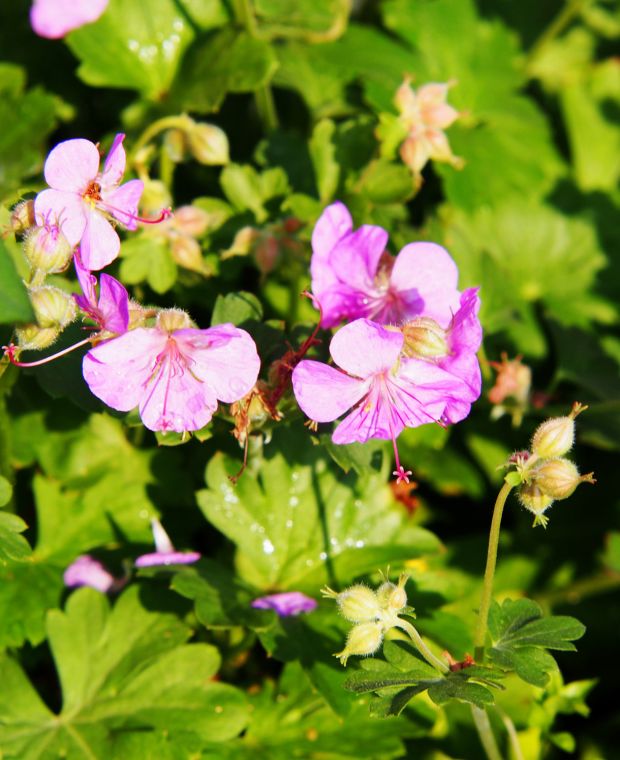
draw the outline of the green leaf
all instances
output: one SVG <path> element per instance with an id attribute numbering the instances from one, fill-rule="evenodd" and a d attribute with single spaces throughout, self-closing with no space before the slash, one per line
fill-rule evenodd
<path id="1" fill-rule="evenodd" d="M 127 284 L 132 285 L 147 282 L 156 293 L 165 293 L 173 287 L 176 281 L 178 272 L 167 241 L 162 237 L 151 235 L 134 236 L 123 243 L 121 253 L 120 278 Z"/>
<path id="2" fill-rule="evenodd" d="M 256 296 L 248 292 L 240 291 L 217 296 L 213 310 L 211 321 L 211 325 L 213 326 L 225 323 L 231 323 L 235 325 L 241 325 L 249 321 L 261 321 L 263 316 L 263 311 L 261 303 Z"/>
<path id="3" fill-rule="evenodd" d="M 25 538 L 20 535 L 28 526 L 21 518 L 16 515 L 9 513 L 0 511 L 0 565 L 5 565 L 10 561 L 23 561 L 31 555 L 32 551 L 30 546 Z M 3 480 L 7 484 L 10 490 L 10 485 L 6 479 L 0 477 L 0 488 Z"/>
<path id="4" fill-rule="evenodd" d="M 309 148 L 314 168 L 320 202 L 325 205 L 332 200 L 337 190 L 340 176 L 340 167 L 335 157 L 336 150 L 333 140 L 335 129 L 334 121 L 323 120 L 316 125 L 309 143 Z"/>
<path id="5" fill-rule="evenodd" d="M 261 37 L 304 38 L 314 42 L 324 39 L 333 39 L 344 31 L 350 8 L 349 0 L 315 0 L 311 2 L 299 2 L 299 0 L 255 0 L 254 9 Z"/>
<path id="6" fill-rule="evenodd" d="M 81 62 L 77 72 L 83 81 L 92 86 L 136 89 L 148 98 L 156 100 L 168 92 L 184 52 L 195 34 L 176 0 L 111 0 L 105 12 L 96 23 L 86 25 L 70 33 L 66 39 L 68 46 Z"/>
<path id="7" fill-rule="evenodd" d="M 187 733 L 208 742 L 227 741 L 238 735 L 248 721 L 245 695 L 232 687 L 212 680 L 221 662 L 216 648 L 206 644 L 184 644 L 191 631 L 173 615 L 148 612 L 139 601 L 137 587 L 131 587 L 120 597 L 111 612 L 106 597 L 91 589 L 81 589 L 70 596 L 65 612 L 50 610 L 47 621 L 47 631 L 62 690 L 62 711 L 58 717 L 43 706 L 17 666 L 5 655 L 1 664 L 19 692 L 0 702 L 0 740 L 9 757 L 43 758 L 69 756 L 78 760 L 112 756 L 111 747 L 117 730 L 147 732 L 165 729 L 173 740 L 181 741 Z M 23 708 L 18 714 L 15 709 L 14 700 Z"/>
<path id="8" fill-rule="evenodd" d="M 274 198 L 286 195 L 289 190 L 288 181 L 285 173 L 280 167 L 276 167 L 268 169 L 259 174 L 254 168 L 248 165 L 228 164 L 221 173 L 220 180 L 223 191 L 231 203 L 240 211 L 251 210 L 258 222 L 264 222 L 268 216 L 264 203 Z"/>
<path id="9" fill-rule="evenodd" d="M 0 200 L 19 187 L 25 178 L 33 176 L 42 169 L 44 154 L 44 144 L 47 137 L 57 126 L 60 105 L 59 100 L 39 87 L 25 90 L 25 72 L 21 67 L 7 63 L 0 63 L 0 122 L 2 126 L 0 133 Z M 11 276 L 5 266 L 3 250 L 0 250 L 0 283 L 4 285 L 6 278 Z M 5 306 L 4 292 L 0 290 L 0 314 L 2 314 Z M 25 321 L 23 317 L 16 318 Z"/>
<path id="10" fill-rule="evenodd" d="M 540 606 L 533 601 L 526 599 L 512 600 L 506 599 L 501 606 L 494 601 L 489 616 L 489 630 L 493 643 L 489 653 L 490 660 L 502 667 L 513 669 L 523 680 L 538 686 L 544 686 L 548 679 L 548 673 L 557 668 L 554 659 L 545 649 L 575 651 L 575 647 L 571 642 L 582 637 L 586 629 L 577 619 L 566 616 L 553 616 L 544 618 Z"/>
<path id="11" fill-rule="evenodd" d="M 34 315 L 26 289 L 2 240 L 0 238 L 0 324 L 7 324 L 18 322 L 34 322 Z"/>
<path id="12" fill-rule="evenodd" d="M 228 92 L 238 93 L 255 91 L 268 83 L 277 67 L 277 60 L 271 46 L 266 42 L 231 28 L 227 28 L 204 39 L 199 40 L 188 50 L 171 92 L 171 99 L 179 108 L 204 113 L 217 111 Z"/>
<path id="13" fill-rule="evenodd" d="M 207 518 L 238 547 L 237 564 L 241 577 L 258 588 L 307 590 L 311 594 L 323 583 L 345 582 L 354 577 L 374 570 L 387 562 L 435 551 L 439 545 L 433 535 L 408 523 L 406 513 L 394 502 L 386 480 L 385 468 L 390 464 L 385 457 L 382 472 L 371 472 L 362 478 L 350 474 L 343 477 L 340 471 L 326 463 L 319 448 L 312 445 L 304 431 L 293 433 L 279 429 L 266 450 L 258 472 L 246 471 L 234 487 L 227 478 L 238 470 L 238 462 L 217 454 L 208 463 L 206 475 L 208 488 L 197 493 L 198 503 Z M 290 451 L 296 451 L 297 465 L 289 460 Z"/>
<path id="14" fill-rule="evenodd" d="M 620 134 L 614 121 L 609 115 L 613 109 L 620 107 L 620 80 L 617 61 L 610 59 L 605 62 L 588 68 L 588 75 L 585 81 L 578 81 L 560 91 L 560 99 L 571 148 L 571 154 L 575 177 L 578 186 L 584 191 L 603 190 L 612 190 L 616 188 L 620 174 Z"/>
<path id="15" fill-rule="evenodd" d="M 0 475 L 0 508 L 6 506 L 10 501 L 12 497 L 13 493 L 13 488 L 9 480 L 8 480 L 3 476 Z"/>

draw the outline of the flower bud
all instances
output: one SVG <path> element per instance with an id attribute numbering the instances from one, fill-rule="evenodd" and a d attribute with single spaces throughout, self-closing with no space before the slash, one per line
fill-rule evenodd
<path id="1" fill-rule="evenodd" d="M 61 330 L 57 327 L 52 327 L 42 328 L 35 324 L 23 326 L 15 329 L 18 346 L 24 350 L 41 350 L 46 348 L 53 344 L 60 334 Z"/>
<path id="2" fill-rule="evenodd" d="M 571 449 L 574 443 L 575 427 L 574 418 L 588 407 L 575 403 L 569 416 L 550 419 L 542 423 L 534 433 L 531 446 L 532 452 L 542 459 L 561 457 Z"/>
<path id="3" fill-rule="evenodd" d="M 195 123 L 193 127 L 187 131 L 187 140 L 189 149 L 196 160 L 201 163 L 207 165 L 222 165 L 229 162 L 229 146 L 228 139 L 225 132 L 217 126 L 204 123 Z"/>
<path id="4" fill-rule="evenodd" d="M 205 210 L 193 205 L 186 205 L 176 209 L 174 215 L 174 227 L 181 234 L 195 238 L 198 238 L 205 234 L 209 226 L 209 215 Z"/>
<path id="5" fill-rule="evenodd" d="M 175 262 L 186 269 L 197 272 L 201 274 L 207 274 L 208 270 L 204 261 L 200 244 L 193 238 L 182 235 L 173 239 L 171 246 L 171 250 L 172 256 Z"/>
<path id="6" fill-rule="evenodd" d="M 354 626 L 349 633 L 347 639 L 345 647 L 343 651 L 334 655 L 340 659 L 342 665 L 346 665 L 349 656 L 354 655 L 368 656 L 375 653 L 381 645 L 383 638 L 383 631 L 380 623 L 372 622 L 366 622 Z"/>
<path id="7" fill-rule="evenodd" d="M 191 321 L 189 315 L 185 312 L 179 309 L 166 309 L 160 311 L 157 316 L 156 325 L 158 329 L 171 333 L 178 330 L 191 327 Z"/>
<path id="8" fill-rule="evenodd" d="M 145 215 L 158 214 L 162 208 L 169 208 L 172 204 L 172 197 L 166 185 L 161 180 L 149 180 L 144 183 L 143 193 L 140 198 L 140 206 Z"/>
<path id="9" fill-rule="evenodd" d="M 34 200 L 23 201 L 17 204 L 12 210 L 10 218 L 10 226 L 12 231 L 17 235 L 25 233 L 36 224 L 34 208 Z"/>
<path id="10" fill-rule="evenodd" d="M 164 148 L 171 160 L 175 163 L 180 163 L 185 160 L 186 148 L 187 144 L 186 140 L 185 133 L 182 129 L 171 129 L 166 131 L 163 142 Z"/>
<path id="11" fill-rule="evenodd" d="M 323 596 L 328 597 L 335 598 L 337 602 L 341 613 L 345 619 L 355 623 L 362 623 L 376 620 L 380 616 L 382 611 L 377 598 L 377 594 L 369 588 L 361 584 L 357 584 L 340 593 L 335 592 L 327 586 L 322 591 Z"/>
<path id="12" fill-rule="evenodd" d="M 382 584 L 377 590 L 376 594 L 380 605 L 385 609 L 391 612 L 397 612 L 407 605 L 407 595 L 404 587 L 408 579 L 408 575 L 404 574 L 400 576 L 398 584 L 387 581 Z"/>
<path id="13" fill-rule="evenodd" d="M 33 277 L 38 271 L 44 275 L 64 271 L 70 263 L 73 253 L 73 248 L 57 225 L 51 224 L 47 224 L 32 228 L 25 238 L 23 248 L 25 256 L 29 263 Z"/>
<path id="14" fill-rule="evenodd" d="M 434 320 L 428 317 L 420 317 L 406 323 L 402 329 L 404 340 L 403 351 L 407 357 L 438 358 L 448 356 L 449 348 L 446 338 L 446 331 Z"/>
<path id="15" fill-rule="evenodd" d="M 555 499 L 565 499 L 572 495 L 578 485 L 582 482 L 595 483 L 593 472 L 580 477 L 577 467 L 573 462 L 562 458 L 545 460 L 534 470 L 533 477 L 535 482 L 545 494 Z"/>
<path id="16" fill-rule="evenodd" d="M 75 319 L 77 309 L 75 300 L 72 296 L 53 286 L 43 286 L 30 289 L 29 293 L 34 312 L 39 326 L 45 328 L 63 328 Z"/>

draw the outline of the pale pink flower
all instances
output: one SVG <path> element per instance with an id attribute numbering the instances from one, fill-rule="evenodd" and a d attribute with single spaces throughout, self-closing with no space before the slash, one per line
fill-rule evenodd
<path id="1" fill-rule="evenodd" d="M 106 10 L 109 0 L 34 0 L 30 13 L 31 26 L 37 35 L 51 39 L 63 38 L 67 33 L 86 24 L 96 21 Z"/>
<path id="2" fill-rule="evenodd" d="M 174 547 L 167 533 L 158 519 L 152 517 L 151 524 L 156 551 L 139 556 L 135 561 L 134 565 L 139 568 L 143 567 L 160 566 L 164 566 L 176 564 L 193 564 L 201 558 L 201 553 L 193 551 L 177 551 Z"/>
<path id="3" fill-rule="evenodd" d="M 89 586 L 103 593 L 119 587 L 122 582 L 118 580 L 105 568 L 103 564 L 89 555 L 79 555 L 66 569 L 63 577 L 65 586 L 72 588 L 84 586 Z"/>
<path id="4" fill-rule="evenodd" d="M 74 295 L 75 300 L 80 309 L 95 322 L 101 332 L 121 334 L 127 330 L 129 322 L 129 299 L 127 291 L 121 283 L 112 276 L 102 273 L 99 282 L 99 296 L 96 291 L 97 278 L 83 266 L 78 252 L 73 259 L 78 279 L 83 292 L 82 296 Z"/>
<path id="5" fill-rule="evenodd" d="M 254 342 L 247 332 L 230 324 L 224 324 L 206 329 L 191 329 L 188 316 L 177 309 L 159 312 L 155 328 L 139 327 L 94 347 L 83 357 L 83 375 L 92 392 L 109 406 L 120 411 L 129 411 L 137 406 L 144 425 L 151 430 L 184 432 L 198 430 L 210 421 L 220 401 L 231 403 L 239 400 L 252 389 L 257 379 L 260 363 Z"/>
<path id="6" fill-rule="evenodd" d="M 422 86 L 416 91 L 410 86 L 410 80 L 406 79 L 396 92 L 395 103 L 400 113 L 399 120 L 407 130 L 408 134 L 400 149 L 401 158 L 417 176 L 429 160 L 451 163 L 457 168 L 462 166 L 462 160 L 453 155 L 444 130 L 451 126 L 459 116 L 459 112 L 446 102 L 450 83 L 430 83 Z"/>
<path id="7" fill-rule="evenodd" d="M 330 355 L 339 369 L 317 361 L 303 360 L 296 366 L 292 377 L 294 393 L 301 409 L 315 422 L 330 422 L 349 412 L 333 433 L 332 439 L 336 444 L 362 443 L 372 438 L 392 440 L 395 454 L 397 482 L 408 481 L 408 474 L 400 463 L 395 440 L 403 429 L 441 420 L 450 404 L 460 405 L 462 399 L 469 397 L 470 391 L 463 380 L 431 361 L 405 355 L 404 335 L 399 329 L 389 329 L 367 319 L 359 319 L 341 328 L 330 342 Z"/>
<path id="8" fill-rule="evenodd" d="M 250 604 L 255 609 L 274 610 L 281 617 L 296 616 L 302 613 L 307 613 L 313 611 L 318 605 L 316 600 L 298 591 L 289 591 L 263 596 L 256 599 Z"/>
<path id="9" fill-rule="evenodd" d="M 401 324 L 419 315 L 425 315 L 433 319 L 446 328 L 460 304 L 460 293 L 457 288 L 458 274 L 457 267 L 447 251 L 439 245 L 428 242 L 417 242 L 406 245 L 395 258 L 385 251 L 389 235 L 383 228 L 366 224 L 354 231 L 351 216 L 344 204 L 336 202 L 327 207 L 315 225 L 312 237 L 313 254 L 311 260 L 312 290 L 323 310 L 322 327 L 332 327 L 343 321 L 366 317 L 384 324 Z"/>
<path id="10" fill-rule="evenodd" d="M 114 219 L 130 230 L 135 230 L 139 221 L 148 222 L 137 216 L 137 206 L 143 190 L 143 183 L 139 179 L 120 184 L 125 169 L 126 157 L 122 143 L 125 135 L 117 134 L 104 164 L 103 171 L 99 171 L 100 157 L 97 145 L 85 139 L 70 139 L 59 144 L 50 152 L 44 167 L 45 178 L 50 188 L 39 193 L 35 200 L 35 217 L 38 224 L 56 222 L 72 247 L 80 244 L 81 258 L 85 268 L 92 271 L 101 269 L 117 258 L 120 248 L 120 240 L 110 220 Z"/>

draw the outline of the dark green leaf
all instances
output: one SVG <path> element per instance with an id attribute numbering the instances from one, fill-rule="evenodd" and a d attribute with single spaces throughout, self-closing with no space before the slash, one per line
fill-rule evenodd
<path id="1" fill-rule="evenodd" d="M 215 302 L 211 319 L 211 325 L 213 326 L 225 323 L 231 323 L 235 325 L 241 325 L 249 321 L 261 321 L 263 314 L 262 305 L 256 296 L 248 292 L 240 291 L 218 296 Z"/>
<path id="2" fill-rule="evenodd" d="M 34 322 L 34 315 L 26 289 L 2 240 L 0 238 L 0 324 L 7 324 L 18 322 Z"/>

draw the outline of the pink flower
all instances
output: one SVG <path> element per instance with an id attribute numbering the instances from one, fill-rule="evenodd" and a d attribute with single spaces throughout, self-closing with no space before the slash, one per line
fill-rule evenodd
<path id="1" fill-rule="evenodd" d="M 408 133 L 400 149 L 401 158 L 418 178 L 422 169 L 429 160 L 451 163 L 455 168 L 461 168 L 464 162 L 453 154 L 444 130 L 451 126 L 460 116 L 459 112 L 446 102 L 450 83 L 429 83 L 422 86 L 416 92 L 410 85 L 408 77 L 399 88 L 396 94 L 395 103 L 400 113 L 399 119 Z"/>
<path id="2" fill-rule="evenodd" d="M 312 612 L 317 606 L 317 601 L 300 592 L 293 591 L 273 594 L 257 598 L 250 604 L 253 608 L 266 610 L 271 609 L 275 611 L 281 617 L 296 616 L 302 613 Z"/>
<path id="3" fill-rule="evenodd" d="M 158 519 L 152 517 L 151 524 L 156 551 L 139 556 L 135 561 L 134 565 L 139 568 L 144 567 L 178 564 L 191 564 L 198 561 L 201 557 L 201 553 L 192 551 L 177 551 L 174 547 L 167 533 Z"/>
<path id="4" fill-rule="evenodd" d="M 446 328 L 459 306 L 460 294 L 457 288 L 458 272 L 453 260 L 445 249 L 433 243 L 421 242 L 407 244 L 395 258 L 385 251 L 388 235 L 381 227 L 365 225 L 354 231 L 350 214 L 342 203 L 336 202 L 325 209 L 315 226 L 312 237 L 313 254 L 311 261 L 312 289 L 323 310 L 322 327 L 332 327 L 344 320 L 366 317 L 383 324 L 400 324 L 416 316 L 424 314 Z"/>
<path id="5" fill-rule="evenodd" d="M 112 576 L 103 564 L 89 555 L 81 555 L 74 560 L 66 569 L 63 576 L 65 585 L 70 588 L 85 586 L 89 586 L 103 593 L 115 588 L 119 588 L 119 581 Z"/>
<path id="6" fill-rule="evenodd" d="M 189 327 L 189 317 L 176 309 L 159 312 L 155 328 L 140 327 L 97 345 L 86 354 L 83 361 L 83 375 L 92 392 L 109 406 L 120 411 L 128 411 L 138 406 L 143 425 L 152 430 L 186 432 L 200 429 L 210 421 L 220 401 L 231 403 L 239 400 L 252 389 L 257 379 L 260 363 L 254 342 L 248 333 L 230 324 L 224 324 L 202 330 Z"/>
<path id="7" fill-rule="evenodd" d="M 57 39 L 63 37 L 69 32 L 86 24 L 96 21 L 104 12 L 110 0 L 34 0 L 30 13 L 31 26 L 37 35 L 51 39 Z"/>
<path id="8" fill-rule="evenodd" d="M 119 133 L 115 138 L 104 165 L 103 172 L 99 171 L 100 157 L 96 144 L 84 139 L 72 139 L 60 143 L 50 152 L 44 167 L 45 178 L 51 189 L 44 190 L 35 198 L 35 217 L 40 225 L 51 220 L 56 223 L 72 246 L 80 245 L 82 262 L 87 270 L 100 270 L 116 258 L 120 249 L 120 240 L 109 219 L 113 218 L 131 230 L 136 229 L 138 221 L 144 221 L 137 216 L 137 206 L 143 190 L 143 183 L 139 180 L 131 180 L 120 186 L 125 167 L 126 157 L 122 143 L 125 135 Z"/>
<path id="9" fill-rule="evenodd" d="M 97 279 L 83 266 L 79 253 L 73 258 L 78 279 L 83 292 L 82 296 L 74 295 L 75 300 L 80 309 L 88 315 L 97 325 L 100 331 L 112 333 L 123 333 L 127 330 L 129 321 L 129 299 L 127 291 L 119 281 L 107 274 L 101 274 L 100 278 L 99 297 L 96 293 Z"/>
<path id="10" fill-rule="evenodd" d="M 292 377 L 294 392 L 300 407 L 315 422 L 331 422 L 351 410 L 333 433 L 332 440 L 338 444 L 365 442 L 371 438 L 393 440 L 397 482 L 408 481 L 409 471 L 405 471 L 400 463 L 395 439 L 405 427 L 415 427 L 429 422 L 440 421 L 453 405 L 460 411 L 471 393 L 464 381 L 432 361 L 404 354 L 405 338 L 400 330 L 381 326 L 367 319 L 359 319 L 341 328 L 331 340 L 330 355 L 341 370 L 313 360 L 303 360 L 296 366 Z"/>

